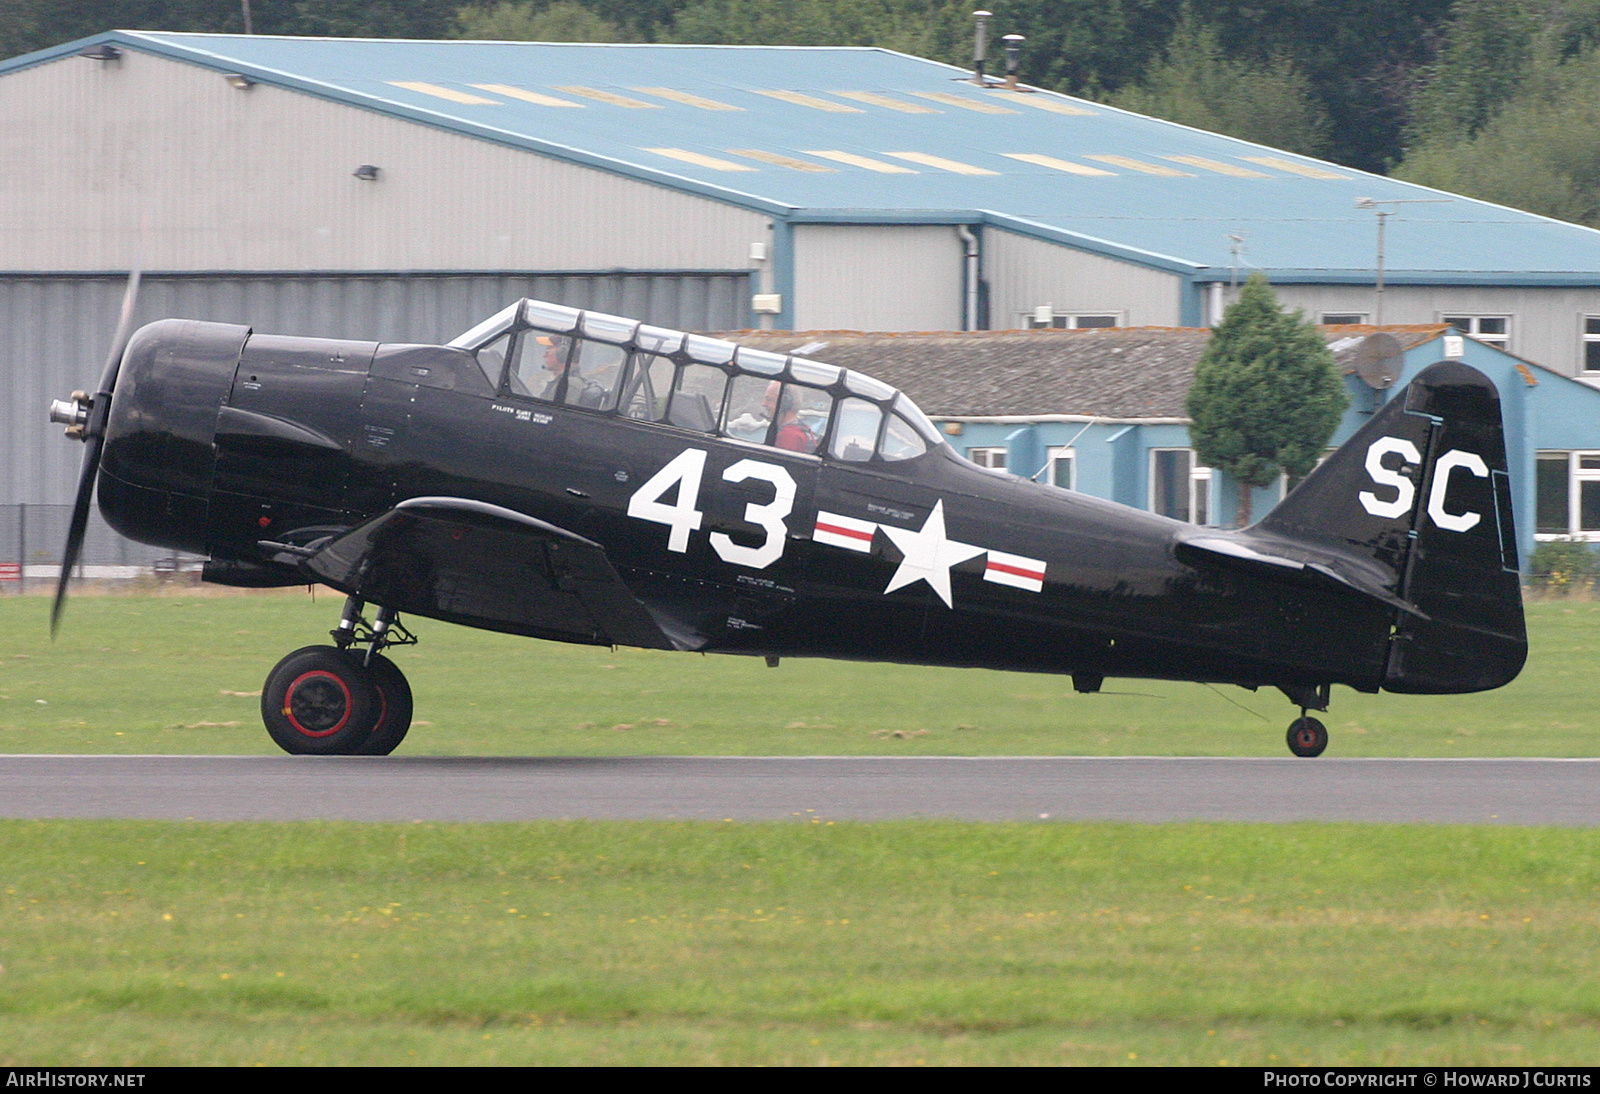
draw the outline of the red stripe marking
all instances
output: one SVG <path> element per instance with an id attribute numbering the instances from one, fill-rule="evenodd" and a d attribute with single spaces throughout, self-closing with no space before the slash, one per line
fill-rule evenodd
<path id="1" fill-rule="evenodd" d="M 989 560 L 987 564 L 988 569 L 1042 581 L 1044 577 L 1044 570 L 1033 571 Z"/>
<path id="2" fill-rule="evenodd" d="M 815 527 L 817 531 L 821 531 L 867 541 L 871 541 L 873 537 L 872 532 L 864 532 L 818 521 Z"/>

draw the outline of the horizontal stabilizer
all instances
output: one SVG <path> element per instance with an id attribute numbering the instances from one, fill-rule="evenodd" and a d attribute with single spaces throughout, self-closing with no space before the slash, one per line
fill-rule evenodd
<path id="1" fill-rule="evenodd" d="M 1313 552 L 1295 549 L 1292 543 L 1274 543 L 1271 549 L 1263 549 L 1263 541 L 1246 539 L 1243 535 L 1226 536 L 1211 534 L 1181 538 L 1177 546 L 1180 556 L 1191 554 L 1210 556 L 1211 560 L 1247 569 L 1258 567 L 1279 577 L 1289 574 L 1297 575 L 1310 582 L 1334 584 L 1421 619 L 1428 619 L 1420 608 L 1397 596 L 1380 582 L 1352 567 L 1338 567 L 1335 560 L 1318 558 Z"/>
<path id="2" fill-rule="evenodd" d="M 494 505 L 453 496 L 412 498 L 330 542 L 302 565 L 334 588 L 395 610 L 498 631 L 573 642 L 669 649 L 675 648 L 620 578 L 599 544 L 546 522 Z"/>

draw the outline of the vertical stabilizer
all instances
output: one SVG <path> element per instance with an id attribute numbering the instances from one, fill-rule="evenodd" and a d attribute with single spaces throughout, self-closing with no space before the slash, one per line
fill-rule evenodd
<path id="1" fill-rule="evenodd" d="M 1499 687 L 1517 676 L 1527 655 L 1510 487 L 1498 393 L 1489 378 L 1467 365 L 1446 361 L 1426 369 L 1248 534 L 1288 539 L 1326 559 L 1330 566 L 1350 573 L 1358 570 L 1416 610 L 1396 612 L 1383 687 L 1394 692 L 1459 693 Z"/>

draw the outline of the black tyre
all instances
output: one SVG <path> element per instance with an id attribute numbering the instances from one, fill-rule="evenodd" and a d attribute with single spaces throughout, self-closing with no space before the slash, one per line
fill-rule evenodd
<path id="1" fill-rule="evenodd" d="M 319 755 L 352 755 L 369 741 L 380 712 L 379 694 L 370 674 L 355 660 L 333 646 L 309 646 L 293 652 L 280 661 L 269 674 L 262 693 L 262 717 L 270 736 L 281 748 L 292 754 Z"/>
<path id="2" fill-rule="evenodd" d="M 365 667 L 378 693 L 380 704 L 379 715 L 369 738 L 356 752 L 361 755 L 388 755 L 405 739 L 413 714 L 413 700 L 408 681 L 400 669 L 391 661 L 380 654 L 374 654 Z M 348 654 L 359 663 L 363 655 L 353 650 Z"/>
<path id="3" fill-rule="evenodd" d="M 1324 724 L 1314 718 L 1304 716 L 1292 722 L 1287 731 L 1287 745 L 1295 756 L 1306 758 L 1316 757 L 1322 754 L 1328 745 L 1329 736 Z"/>

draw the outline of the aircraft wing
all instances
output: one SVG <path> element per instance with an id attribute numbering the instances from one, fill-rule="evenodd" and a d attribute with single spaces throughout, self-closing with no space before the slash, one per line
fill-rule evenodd
<path id="1" fill-rule="evenodd" d="M 548 523 L 496 505 L 455 497 L 413 497 L 326 544 L 301 565 L 334 588 L 397 610 L 487 629 L 567 641 L 668 649 L 676 648 L 620 578 L 600 544 Z"/>

